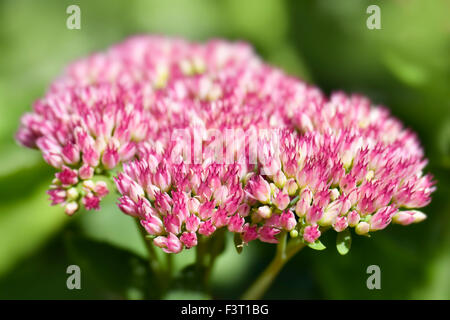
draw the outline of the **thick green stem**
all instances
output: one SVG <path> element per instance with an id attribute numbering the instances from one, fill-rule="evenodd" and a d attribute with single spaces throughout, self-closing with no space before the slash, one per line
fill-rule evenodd
<path id="1" fill-rule="evenodd" d="M 135 219 L 137 227 L 140 233 L 148 253 L 149 266 L 150 268 L 154 273 L 159 275 L 162 272 L 161 267 L 158 256 L 152 243 L 146 238 L 147 234 L 145 230 L 141 225 L 139 221 L 139 219 Z"/>
<path id="2" fill-rule="evenodd" d="M 276 254 L 273 260 L 257 279 L 243 295 L 242 298 L 244 300 L 256 300 L 261 298 L 270 286 L 284 265 L 299 251 L 303 248 L 306 244 L 297 239 L 291 239 L 287 244 L 287 234 L 285 232 L 281 234 L 277 248 Z"/>
<path id="3" fill-rule="evenodd" d="M 210 256 L 208 251 L 209 239 L 199 236 L 198 239 L 198 243 L 196 247 L 196 273 L 198 278 L 197 279 L 201 282 L 197 283 L 203 290 L 207 290 L 208 274 L 208 270 L 210 266 Z"/>
<path id="4" fill-rule="evenodd" d="M 217 256 L 218 255 L 211 255 L 210 258 L 210 260 L 205 272 L 204 279 L 205 288 L 209 288 L 209 283 L 214 266 Z"/>
<path id="5" fill-rule="evenodd" d="M 167 269 L 167 273 L 170 281 L 171 277 L 172 279 L 173 273 L 173 254 L 166 254 Z"/>
<path id="6" fill-rule="evenodd" d="M 196 265 L 198 270 L 203 270 L 206 264 L 205 260 L 206 256 L 205 247 L 206 243 L 206 239 L 205 239 L 201 236 L 198 237 L 198 242 L 196 248 Z"/>
<path id="7" fill-rule="evenodd" d="M 217 258 L 225 249 L 226 233 L 225 234 L 226 229 L 223 228 L 218 230 L 215 234 L 213 238 L 208 239 L 208 245 L 207 243 L 208 251 L 208 255 L 209 257 L 205 272 L 204 279 L 205 288 L 209 289 L 209 283 L 214 266 Z"/>

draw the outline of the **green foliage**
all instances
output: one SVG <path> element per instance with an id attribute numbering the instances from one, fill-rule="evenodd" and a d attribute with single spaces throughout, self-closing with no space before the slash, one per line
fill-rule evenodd
<path id="1" fill-rule="evenodd" d="M 243 242 L 240 235 L 236 233 L 235 233 L 233 237 L 234 237 L 234 244 L 236 251 L 238 254 L 242 253 L 243 249 Z"/>
<path id="2" fill-rule="evenodd" d="M 309 243 L 308 246 L 309 247 L 313 249 L 319 251 L 321 251 L 327 248 L 326 247 L 320 240 L 317 240 L 313 243 Z"/>
<path id="3" fill-rule="evenodd" d="M 31 195 L 22 197 L 21 199 L 11 203 L 4 201 L 4 204 L 0 205 L 0 243 L 3 243 L 0 247 L 0 276 L 17 264 L 22 259 L 31 254 L 45 244 L 63 225 L 67 220 L 61 209 L 57 207 L 50 207 L 45 195 L 46 184 L 41 183 Z"/>
<path id="4" fill-rule="evenodd" d="M 120 249 L 109 244 L 91 240 L 71 233 L 66 234 L 64 240 L 69 259 L 82 270 L 83 282 L 84 286 L 95 286 L 101 288 L 102 291 L 108 293 L 108 298 L 115 299 L 142 299 L 157 298 L 161 295 L 156 284 L 155 276 L 149 271 L 148 261 L 126 250 Z"/>
<path id="5" fill-rule="evenodd" d="M 349 230 L 348 228 L 343 231 L 338 233 L 336 239 L 336 244 L 337 250 L 341 255 L 345 255 L 350 251 L 352 238 L 350 228 Z"/>

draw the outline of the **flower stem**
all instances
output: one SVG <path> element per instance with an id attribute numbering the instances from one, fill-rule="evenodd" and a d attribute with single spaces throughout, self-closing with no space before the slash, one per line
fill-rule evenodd
<path id="1" fill-rule="evenodd" d="M 205 247 L 206 243 L 204 242 L 207 240 L 200 236 L 198 239 L 198 243 L 196 247 L 196 265 L 198 271 L 202 272 L 204 271 L 199 271 L 202 270 L 205 266 L 205 256 L 206 252 L 205 251 Z"/>
<path id="2" fill-rule="evenodd" d="M 172 280 L 174 270 L 173 261 L 173 254 L 166 254 L 167 270 L 168 282 Z"/>
<path id="3" fill-rule="evenodd" d="M 256 300 L 261 298 L 270 286 L 284 265 L 299 251 L 307 245 L 298 239 L 292 239 L 287 243 L 287 233 L 283 232 L 280 236 L 279 242 L 277 248 L 276 255 L 272 261 L 251 286 L 247 290 L 242 297 L 243 300 Z"/>
<path id="4" fill-rule="evenodd" d="M 158 256 L 153 245 L 152 244 L 146 237 L 147 234 L 144 229 L 141 225 L 139 221 L 139 219 L 135 219 L 137 227 L 140 233 L 147 250 L 150 270 L 151 269 L 157 275 L 162 272 L 161 267 Z"/>

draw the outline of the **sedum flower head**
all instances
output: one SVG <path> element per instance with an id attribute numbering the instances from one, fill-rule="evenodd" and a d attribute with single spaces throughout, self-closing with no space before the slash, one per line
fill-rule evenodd
<path id="1" fill-rule="evenodd" d="M 98 210 L 101 198 L 108 193 L 106 178 L 115 174 L 115 184 L 120 196 L 118 206 L 125 213 L 137 218 L 152 238 L 155 245 L 172 254 L 196 246 L 200 237 L 210 237 L 221 227 L 239 235 L 243 245 L 255 239 L 276 244 L 283 232 L 306 243 L 315 243 L 327 228 L 340 232 L 353 228 L 359 236 L 384 229 L 392 222 L 405 225 L 424 220 L 426 215 L 417 209 L 427 205 L 435 188 L 431 176 L 423 172 L 426 162 L 417 137 L 381 106 L 374 105 L 365 97 L 337 92 L 328 97 L 319 90 L 262 62 L 247 44 L 213 40 L 204 44 L 192 43 L 180 39 L 140 35 L 73 64 L 52 84 L 45 97 L 34 103 L 33 112 L 24 115 L 16 138 L 22 145 L 39 149 L 48 163 L 58 170 L 48 192 L 53 204 L 63 204 L 69 216 L 82 207 Z"/>

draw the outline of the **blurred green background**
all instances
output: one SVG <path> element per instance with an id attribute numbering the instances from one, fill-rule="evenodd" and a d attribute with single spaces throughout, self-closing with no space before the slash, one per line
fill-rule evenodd
<path id="1" fill-rule="evenodd" d="M 450 19 L 450 1 L 396 0 L 382 1 L 344 0 L 340 1 L 320 0 L 315 1 L 245 0 L 218 1 L 200 0 L 150 1 L 0 0 L 0 299 L 44 299 L 141 298 L 141 285 L 155 280 L 143 268 L 145 251 L 132 220 L 119 212 L 112 197 L 108 198 L 100 212 L 83 212 L 72 218 L 66 217 L 60 207 L 50 207 L 45 191 L 51 180 L 52 172 L 38 152 L 18 147 L 13 138 L 21 114 L 30 109 L 33 100 L 43 95 L 48 85 L 70 61 L 109 46 L 133 34 L 152 33 L 183 36 L 192 40 L 206 40 L 212 37 L 247 40 L 265 60 L 320 87 L 327 93 L 337 90 L 363 93 L 376 102 L 388 106 L 397 117 L 418 133 L 430 161 L 427 170 L 433 173 L 438 183 L 431 205 L 424 209 L 430 218 L 420 224 L 407 227 L 393 226 L 368 238 L 354 238 L 352 251 L 342 258 L 334 248 L 334 237 L 325 236 L 326 251 L 304 250 L 289 262 L 268 292 L 265 298 L 285 299 L 450 299 Z M 241 256 L 234 251 L 230 241 L 225 253 L 219 260 L 213 275 L 214 298 L 237 298 L 271 259 L 275 248 L 269 245 L 251 244 Z M 68 290 L 66 269 L 69 264 L 80 264 L 82 272 L 82 290 Z M 373 263 L 381 267 L 381 290 L 367 290 L 367 267 Z M 81 30 L 68 30 L 66 8 L 73 3 L 81 7 Z M 381 30 L 368 30 L 366 9 L 372 3 L 381 7 Z M 193 260 L 192 253 L 182 253 L 175 260 L 177 269 Z M 190 294 L 179 290 L 166 298 L 196 298 Z"/>

